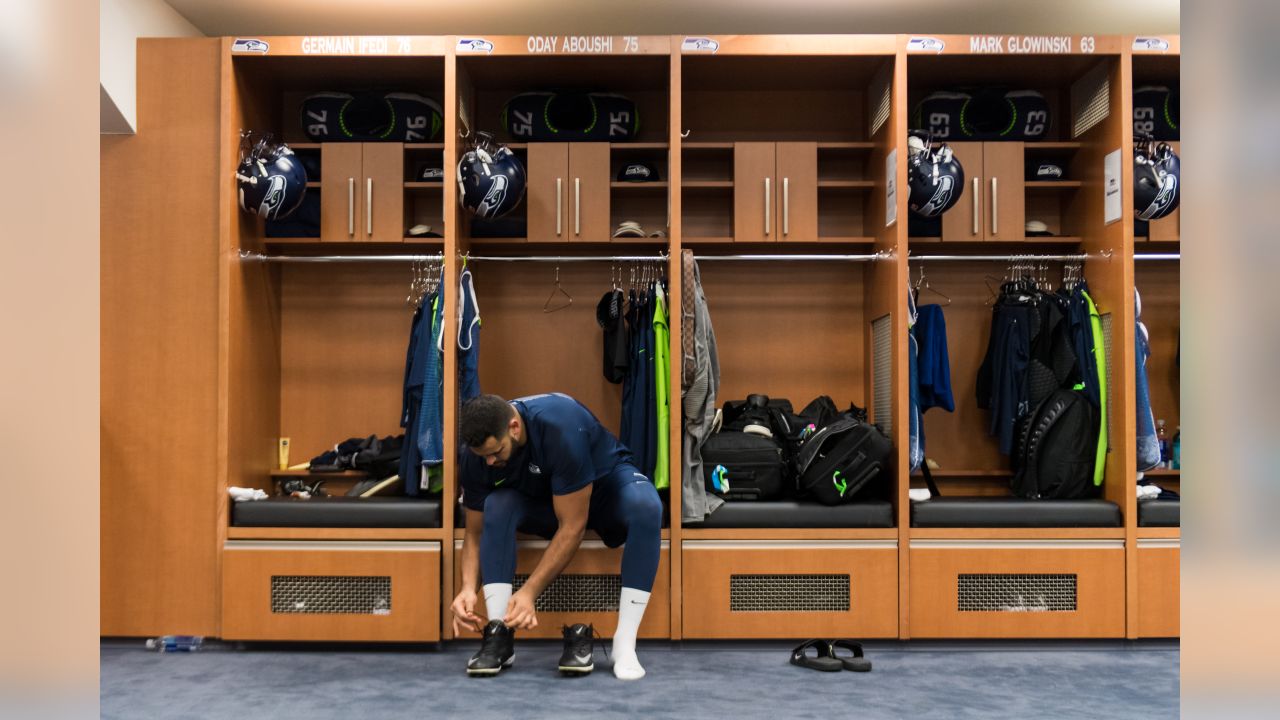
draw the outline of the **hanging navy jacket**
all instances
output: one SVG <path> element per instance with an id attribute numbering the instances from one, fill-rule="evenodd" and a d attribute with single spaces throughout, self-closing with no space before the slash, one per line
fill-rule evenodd
<path id="1" fill-rule="evenodd" d="M 918 306 L 917 317 L 913 329 L 918 349 L 918 365 L 917 369 L 919 404 L 921 414 L 933 407 L 940 407 L 948 412 L 953 412 L 955 408 L 951 385 L 946 328 L 942 307 L 936 304 Z"/>

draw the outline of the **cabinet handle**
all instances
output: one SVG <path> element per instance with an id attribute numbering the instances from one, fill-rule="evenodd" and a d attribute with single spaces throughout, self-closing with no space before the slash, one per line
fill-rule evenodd
<path id="1" fill-rule="evenodd" d="M 575 186 L 574 190 L 575 194 L 574 198 L 575 228 L 575 236 L 580 236 L 580 216 L 581 212 L 580 201 L 580 178 L 575 177 Z"/>
<path id="2" fill-rule="evenodd" d="M 993 236 L 998 234 L 998 194 L 997 177 L 991 177 L 991 231 Z"/>
<path id="3" fill-rule="evenodd" d="M 976 236 L 980 234 L 980 201 L 979 197 L 980 193 L 980 179 L 975 176 L 972 180 L 972 234 Z"/>
<path id="4" fill-rule="evenodd" d="M 771 232 L 771 217 L 770 213 L 771 197 L 771 179 L 767 177 L 764 180 L 764 233 L 767 237 Z"/>
<path id="5" fill-rule="evenodd" d="M 373 180 L 371 177 L 367 179 L 366 218 L 367 234 L 372 236 L 373 230 Z"/>
<path id="6" fill-rule="evenodd" d="M 783 182 L 783 232 L 784 236 L 789 234 L 789 178 L 784 177 Z"/>
<path id="7" fill-rule="evenodd" d="M 348 181 L 348 235 L 354 235 L 354 203 L 355 201 L 354 178 L 349 176 Z"/>
<path id="8" fill-rule="evenodd" d="M 556 235 L 559 236 L 562 234 L 562 178 L 557 177 L 556 182 Z"/>

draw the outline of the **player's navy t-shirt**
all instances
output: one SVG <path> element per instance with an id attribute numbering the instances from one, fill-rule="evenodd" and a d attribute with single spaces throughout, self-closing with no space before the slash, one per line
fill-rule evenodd
<path id="1" fill-rule="evenodd" d="M 463 505 L 470 509 L 483 512 L 485 499 L 494 488 L 512 488 L 529 497 L 544 498 L 571 493 L 607 477 L 619 464 L 634 462 L 630 451 L 579 402 L 560 392 L 520 398 L 511 402 L 521 416 L 527 440 L 524 446 L 515 450 L 504 467 L 489 467 L 485 460 L 463 447 L 459 463 Z"/>

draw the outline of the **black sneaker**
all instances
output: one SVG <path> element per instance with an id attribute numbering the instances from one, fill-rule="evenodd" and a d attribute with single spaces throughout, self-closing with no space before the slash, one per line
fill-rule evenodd
<path id="1" fill-rule="evenodd" d="M 513 643 L 514 639 L 514 630 L 510 629 L 500 620 L 493 620 L 484 627 L 481 649 L 472 657 L 467 666 L 467 674 L 473 676 L 493 676 L 499 674 L 502 669 L 512 665 L 514 657 Z"/>
<path id="2" fill-rule="evenodd" d="M 581 623 L 563 627 L 563 638 L 564 648 L 559 663 L 558 669 L 563 674 L 583 675 L 588 674 L 594 669 L 593 657 L 594 631 L 594 626 Z"/>

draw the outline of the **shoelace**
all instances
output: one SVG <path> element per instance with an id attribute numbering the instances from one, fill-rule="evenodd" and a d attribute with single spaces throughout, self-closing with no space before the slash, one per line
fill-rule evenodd
<path id="1" fill-rule="evenodd" d="M 590 640 L 584 643 L 585 638 L 581 637 L 575 638 L 571 647 L 571 651 L 576 655 L 580 655 L 584 644 L 587 645 L 585 649 L 593 654 L 597 643 L 603 651 L 607 659 L 611 659 L 608 647 L 603 638 L 597 636 L 593 624 L 587 626 L 590 632 Z M 570 627 L 565 624 L 562 628 L 562 633 L 567 633 Z"/>

